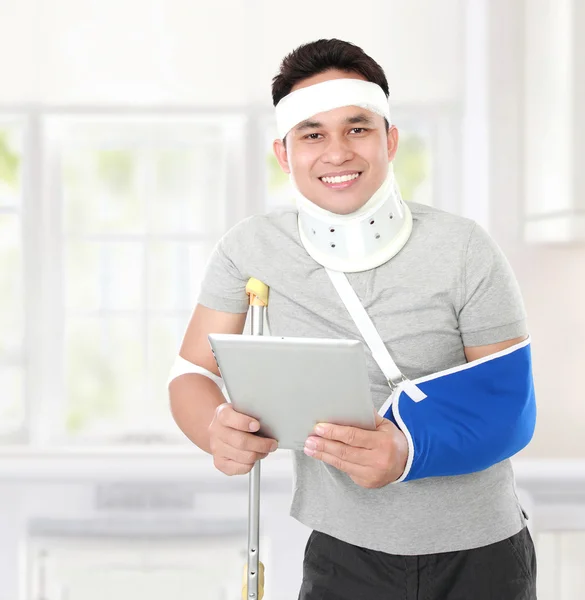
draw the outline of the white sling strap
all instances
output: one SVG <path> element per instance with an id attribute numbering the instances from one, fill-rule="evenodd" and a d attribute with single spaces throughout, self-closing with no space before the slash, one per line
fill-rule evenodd
<path id="1" fill-rule="evenodd" d="M 392 358 L 383 341 L 347 278 L 346 273 L 325 269 L 328 275 L 351 316 L 371 351 L 372 356 L 384 374 L 393 393 L 399 386 L 416 402 L 423 400 L 427 396 L 402 373 Z"/>

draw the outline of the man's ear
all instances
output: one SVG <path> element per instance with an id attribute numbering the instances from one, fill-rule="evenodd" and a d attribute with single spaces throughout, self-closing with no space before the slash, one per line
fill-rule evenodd
<path id="1" fill-rule="evenodd" d="M 273 143 L 273 150 L 278 162 L 282 169 L 285 173 L 290 174 L 291 172 L 290 166 L 288 160 L 287 150 L 285 145 L 283 141 L 279 139 L 275 139 Z"/>
<path id="2" fill-rule="evenodd" d="M 388 161 L 390 162 L 394 160 L 398 148 L 399 136 L 398 129 L 393 124 L 389 130 L 387 135 L 387 139 Z"/>

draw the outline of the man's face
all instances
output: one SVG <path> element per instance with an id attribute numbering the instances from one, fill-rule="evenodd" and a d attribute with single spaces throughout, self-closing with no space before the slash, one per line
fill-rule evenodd
<path id="1" fill-rule="evenodd" d="M 280 140 L 275 140 L 273 148 L 280 165 L 286 173 L 291 173 L 301 194 L 321 208 L 337 214 L 349 214 L 361 208 L 382 184 L 387 175 L 389 163 L 394 157 L 398 143 L 398 132 L 393 126 L 387 134 L 383 117 L 359 107 L 348 106 L 317 114 L 295 126 L 286 136 L 286 145 Z M 328 80 L 342 78 L 365 79 L 357 74 L 331 70 L 307 79 L 296 85 L 292 91 Z"/>

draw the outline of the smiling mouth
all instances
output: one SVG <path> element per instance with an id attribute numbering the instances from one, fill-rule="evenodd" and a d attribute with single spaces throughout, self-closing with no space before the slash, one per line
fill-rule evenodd
<path id="1" fill-rule="evenodd" d="M 363 172 L 357 172 L 348 175 L 329 177 L 319 177 L 320 181 L 327 187 L 331 189 L 344 189 L 350 187 L 358 181 L 362 173 Z"/>

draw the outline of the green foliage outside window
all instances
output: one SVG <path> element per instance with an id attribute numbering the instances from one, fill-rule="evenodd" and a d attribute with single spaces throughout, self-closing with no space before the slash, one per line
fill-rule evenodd
<path id="1" fill-rule="evenodd" d="M 101 150 L 97 155 L 97 173 L 99 181 L 107 187 L 111 193 L 120 194 L 128 193 L 132 186 L 133 177 L 135 162 L 135 158 L 130 151 L 122 150 Z"/>
<path id="2" fill-rule="evenodd" d="M 17 152 L 11 147 L 8 134 L 6 131 L 0 130 L 0 180 L 11 187 L 17 188 L 20 174 L 21 159 Z"/>
<path id="3" fill-rule="evenodd" d="M 430 150 L 425 139 L 418 135 L 408 134 L 401 138 L 394 162 L 395 174 L 403 199 L 407 201 L 411 201 L 415 199 L 416 189 L 430 177 Z"/>

